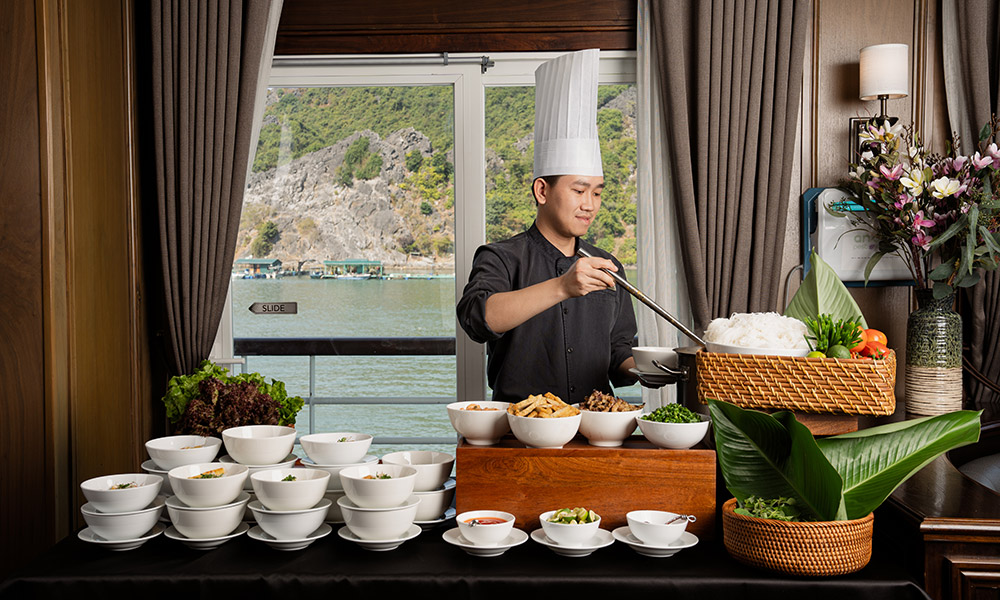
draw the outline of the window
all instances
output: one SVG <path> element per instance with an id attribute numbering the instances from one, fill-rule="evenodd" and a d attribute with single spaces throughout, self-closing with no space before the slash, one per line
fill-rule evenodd
<path id="1" fill-rule="evenodd" d="M 479 55 L 450 55 L 448 64 L 429 64 L 425 57 L 399 57 L 391 64 L 370 57 L 275 59 L 260 140 L 246 194 L 232 284 L 232 329 L 236 354 L 246 356 L 245 368 L 285 381 L 290 392 L 311 400 L 299 418 L 298 431 L 362 431 L 376 434 L 379 454 L 417 443 L 453 444 L 454 434 L 441 407 L 428 405 L 487 398 L 484 347 L 456 334 L 455 301 L 465 284 L 477 246 L 524 229 L 534 217 L 530 191 L 534 68 L 557 54 L 490 55 L 495 65 L 484 72 Z M 635 192 L 634 79 L 633 53 L 603 53 L 602 80 L 599 128 L 613 139 L 604 143 L 606 177 L 613 192 L 605 191 L 605 218 L 593 228 L 591 241 L 634 265 Z M 254 302 L 297 301 L 297 315 L 256 315 L 246 309 Z M 371 356 L 364 347 L 389 337 L 411 349 L 394 356 Z M 332 351 L 302 346 L 303 338 L 364 338 L 351 347 L 342 339 Z M 635 388 L 618 390 L 621 395 L 640 396 Z"/>

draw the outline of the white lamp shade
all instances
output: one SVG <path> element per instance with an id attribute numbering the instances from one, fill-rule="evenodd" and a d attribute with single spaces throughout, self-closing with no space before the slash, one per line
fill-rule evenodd
<path id="1" fill-rule="evenodd" d="M 865 47 L 860 52 L 860 99 L 864 101 L 874 100 L 883 95 L 889 98 L 901 98 L 908 95 L 909 83 L 908 46 L 904 44 L 882 44 Z"/>

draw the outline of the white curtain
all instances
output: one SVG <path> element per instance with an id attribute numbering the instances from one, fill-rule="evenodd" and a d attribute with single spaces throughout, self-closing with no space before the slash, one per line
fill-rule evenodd
<path id="1" fill-rule="evenodd" d="M 679 236 L 672 197 L 673 191 L 665 144 L 659 80 L 653 61 L 652 35 L 650 29 L 650 0 L 639 0 L 637 27 L 637 102 L 638 116 L 637 139 L 638 148 L 637 253 L 639 264 L 638 287 L 667 311 L 689 327 L 693 326 L 682 262 Z M 693 345 L 691 341 L 665 320 L 640 303 L 637 310 L 639 345 L 674 347 Z M 655 390 L 643 389 L 644 402 L 652 409 L 677 400 L 675 385 Z"/>

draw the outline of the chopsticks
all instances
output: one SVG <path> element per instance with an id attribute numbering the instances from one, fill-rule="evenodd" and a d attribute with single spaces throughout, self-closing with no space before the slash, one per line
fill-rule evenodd
<path id="1" fill-rule="evenodd" d="M 703 347 L 707 347 L 706 342 L 701 338 L 637 288 L 628 282 L 625 278 L 618 274 L 607 269 L 600 269 L 607 273 L 620 285 L 640 301 L 645 304 L 660 316 L 665 319 L 683 333 L 694 342 Z M 575 253 L 581 257 L 594 257 L 589 253 L 581 248 Z"/>

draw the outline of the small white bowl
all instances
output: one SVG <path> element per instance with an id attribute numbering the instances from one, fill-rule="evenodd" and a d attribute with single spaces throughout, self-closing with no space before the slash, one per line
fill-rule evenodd
<path id="1" fill-rule="evenodd" d="M 268 465 L 245 465 L 248 469 L 248 476 L 244 483 L 243 491 L 252 491 L 252 484 L 250 478 L 254 473 L 279 468 L 292 468 L 295 463 L 298 459 L 297 455 L 290 453 L 280 462 Z M 230 464 L 240 464 L 232 457 L 228 455 L 224 455 L 219 458 L 219 462 Z"/>
<path id="2" fill-rule="evenodd" d="M 632 348 L 632 355 L 636 363 L 636 367 L 640 372 L 647 373 L 665 373 L 655 366 L 652 361 L 655 360 L 659 363 L 672 368 L 678 366 L 678 356 L 672 348 L 663 347 L 641 346 Z"/>
<path id="3" fill-rule="evenodd" d="M 167 510 L 173 525 L 181 534 L 189 538 L 196 539 L 218 538 L 228 535 L 236 529 L 241 522 L 246 506 L 249 501 L 249 494 L 243 491 L 234 502 L 219 507 L 203 508 L 190 507 L 175 496 L 168 497 L 166 501 Z"/>
<path id="4" fill-rule="evenodd" d="M 379 465 L 372 464 L 343 468 L 338 475 L 347 497 L 357 506 L 365 508 L 391 508 L 399 506 L 410 498 L 417 472 L 413 467 L 394 465 Z M 379 479 L 377 475 L 389 475 L 387 479 Z"/>
<path id="5" fill-rule="evenodd" d="M 95 511 L 106 513 L 118 513 L 138 511 L 149 506 L 158 494 L 162 486 L 163 478 L 158 475 L 143 473 L 139 474 L 131 473 L 102 476 L 89 479 L 80 484 L 82 492 Z M 115 489 L 118 485 L 134 483 L 138 486 L 124 489 Z"/>
<path id="6" fill-rule="evenodd" d="M 465 440 L 469 445 L 494 445 L 498 443 L 501 437 L 511 430 L 506 415 L 509 402 L 486 401 L 484 402 L 455 402 L 447 405 L 448 416 L 453 427 Z M 489 411 L 463 410 L 470 404 L 477 404 L 481 407 L 498 409 Z"/>
<path id="7" fill-rule="evenodd" d="M 338 499 L 346 497 L 346 493 L 341 490 L 339 491 L 327 491 L 324 495 L 324 499 L 330 500 L 331 504 L 328 510 L 325 520 L 327 522 L 332 522 L 341 523 L 345 521 L 340 507 L 338 503 Z"/>
<path id="8" fill-rule="evenodd" d="M 294 428 L 280 425 L 252 425 L 226 429 L 222 433 L 222 437 L 229 455 L 238 462 L 245 465 L 271 465 L 279 462 L 291 452 L 295 442 L 296 433 Z"/>
<path id="9" fill-rule="evenodd" d="M 572 416 L 552 418 L 522 417 L 507 413 L 507 417 L 511 428 L 516 438 L 527 446 L 533 448 L 561 448 L 575 437 L 580 425 L 582 414 Z"/>
<path id="10" fill-rule="evenodd" d="M 301 460 L 301 465 L 306 468 L 326 471 L 331 475 L 327 487 L 327 491 L 343 491 L 339 474 L 341 470 L 348 467 L 365 465 L 379 462 L 379 457 L 375 455 L 366 455 L 362 461 L 354 464 L 346 465 L 325 465 L 317 464 L 306 459 Z"/>
<path id="11" fill-rule="evenodd" d="M 709 417 L 698 414 L 702 422 L 696 423 L 664 423 L 646 420 L 641 418 L 637 420 L 642 433 L 650 442 L 659 447 L 670 449 L 688 449 L 699 443 L 705 436 L 709 428 Z"/>
<path id="12" fill-rule="evenodd" d="M 221 447 L 222 442 L 220 438 L 191 435 L 177 435 L 158 438 L 146 442 L 145 446 L 148 454 L 158 467 L 168 471 L 179 466 L 192 464 L 213 462 Z"/>
<path id="13" fill-rule="evenodd" d="M 160 491 L 160 495 L 168 496 L 173 495 L 172 489 L 170 485 L 168 474 L 169 470 L 163 470 L 151 459 L 144 461 L 141 465 L 141 469 L 145 472 L 149 474 L 159 475 L 162 479 L 162 483 Z"/>
<path id="14" fill-rule="evenodd" d="M 319 433 L 302 436 L 298 441 L 309 458 L 318 464 L 332 465 L 345 464 L 354 464 L 361 462 L 371 445 L 373 437 L 369 434 L 346 432 L 335 432 L 331 433 Z"/>
<path id="15" fill-rule="evenodd" d="M 731 345 L 712 342 L 706 342 L 708 352 L 735 354 L 799 357 L 806 357 L 810 351 L 808 348 L 804 349 L 781 349 L 748 347 Z"/>
<path id="16" fill-rule="evenodd" d="M 675 523 L 667 524 L 667 522 L 679 516 L 677 513 L 654 510 L 639 510 L 626 513 L 626 517 L 629 529 L 633 535 L 644 543 L 654 546 L 667 546 L 679 539 L 686 529 L 688 522 L 686 518 Z"/>
<path id="17" fill-rule="evenodd" d="M 513 529 L 515 518 L 513 514 L 501 511 L 485 510 L 463 512 L 455 517 L 461 534 L 466 540 L 478 546 L 495 546 L 508 537 Z M 474 521 L 484 518 L 503 519 L 503 523 L 479 524 Z"/>
<path id="18" fill-rule="evenodd" d="M 455 460 L 453 455 L 442 452 L 423 450 L 417 451 L 404 451 L 387 454 L 382 457 L 383 464 L 390 465 L 412 466 L 417 472 L 414 484 L 414 492 L 428 492 L 440 488 L 450 477 Z"/>
<path id="19" fill-rule="evenodd" d="M 420 522 L 431 521 L 441 518 L 450 506 L 455 495 L 455 484 L 454 480 L 450 480 L 438 489 L 430 491 L 418 492 L 416 491 L 412 494 L 420 499 L 415 520 Z"/>
<path id="20" fill-rule="evenodd" d="M 180 466 L 170 470 L 168 474 L 171 487 L 178 499 L 191 508 L 204 508 L 222 506 L 233 502 L 241 493 L 248 474 L 248 468 L 244 465 L 215 462 Z M 223 477 L 203 479 L 193 478 L 205 472 L 221 469 L 225 469 Z"/>
<path id="21" fill-rule="evenodd" d="M 582 435 L 587 438 L 590 445 L 601 447 L 614 447 L 621 446 L 624 440 L 631 436 L 636 428 L 636 418 L 642 415 L 642 407 L 633 411 L 621 412 L 605 412 L 581 410 L 581 419 L 579 430 Z"/>
<path id="22" fill-rule="evenodd" d="M 383 508 L 377 509 L 360 507 L 347 497 L 343 497 L 337 500 L 348 529 L 358 537 L 365 540 L 391 540 L 401 538 L 413 524 L 420 501 L 418 497 L 412 496 L 398 506 L 390 508 Z"/>
<path id="23" fill-rule="evenodd" d="M 560 546 L 575 547 L 581 547 L 595 537 L 601 522 L 600 516 L 593 523 L 571 524 L 549 522 L 548 519 L 557 511 L 553 510 L 538 515 L 542 528 L 546 536 Z"/>
<path id="24" fill-rule="evenodd" d="M 286 511 L 274 511 L 266 509 L 259 500 L 249 503 L 249 508 L 253 513 L 259 527 L 266 533 L 279 540 L 287 540 L 304 539 L 321 526 L 326 518 L 331 501 L 323 498 L 319 503 L 309 509 Z"/>
<path id="25" fill-rule="evenodd" d="M 116 541 L 138 539 L 151 530 L 161 516 L 165 500 L 165 496 L 157 496 L 149 507 L 137 511 L 116 513 L 106 513 L 97 511 L 89 502 L 81 506 L 81 511 L 88 526 L 95 534 L 108 541 Z"/>
<path id="26" fill-rule="evenodd" d="M 327 471 L 302 468 L 276 469 L 257 472 L 250 477 L 254 491 L 263 507 L 272 511 L 300 511 L 312 508 L 324 498 L 330 476 Z M 289 477 L 294 477 L 293 481 L 285 481 Z"/>

